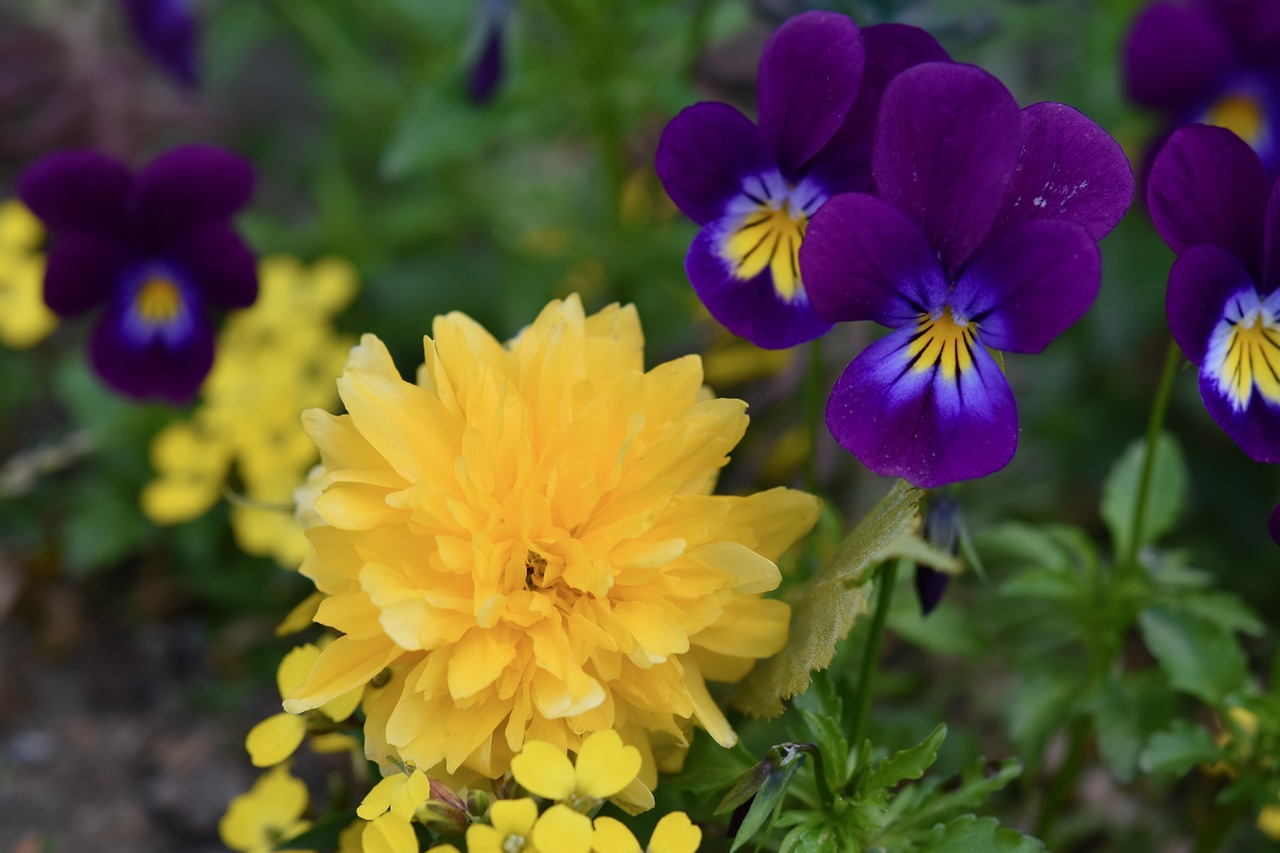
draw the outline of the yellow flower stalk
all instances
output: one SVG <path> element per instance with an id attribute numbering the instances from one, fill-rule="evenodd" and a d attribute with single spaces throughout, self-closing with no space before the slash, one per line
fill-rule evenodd
<path id="1" fill-rule="evenodd" d="M 370 334 L 353 350 L 338 386 L 347 415 L 310 410 L 303 420 L 322 457 L 313 479 L 312 549 L 300 569 L 325 595 L 315 619 L 344 633 L 323 651 L 307 682 L 284 703 L 287 711 L 300 713 L 365 684 L 366 750 L 384 765 L 390 755 L 433 776 L 464 772 L 496 779 L 529 740 L 544 741 L 560 753 L 579 752 L 589 733 L 613 729 L 641 754 L 640 780 L 651 789 L 659 771 L 679 768 L 695 721 L 726 747 L 737 739 L 705 682 L 735 682 L 786 642 L 790 608 L 764 596 L 781 581 L 775 560 L 814 524 L 820 508 L 816 497 L 782 488 L 743 497 L 712 495 L 717 476 L 747 426 L 744 402 L 713 397 L 704 387 L 700 358 L 691 355 L 644 371 L 642 332 L 634 307 L 611 306 L 588 318 L 576 296 L 549 304 L 531 325 L 505 346 L 461 313 L 436 318 L 415 383 L 403 380 L 382 343 Z"/>
<path id="2" fill-rule="evenodd" d="M 12 348 L 23 349 L 31 347 L 47 336 L 57 325 L 57 317 L 43 301 L 44 256 L 37 251 L 45 232 L 38 219 L 18 200 L 0 201 L 0 341 Z"/>

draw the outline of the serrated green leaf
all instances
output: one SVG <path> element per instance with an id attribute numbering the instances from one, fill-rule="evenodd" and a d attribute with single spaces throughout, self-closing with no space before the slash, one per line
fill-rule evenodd
<path id="1" fill-rule="evenodd" d="M 837 552 L 791 597 L 792 619 L 788 645 L 781 653 L 755 667 L 734 693 L 731 702 L 739 709 L 754 716 L 773 717 L 782 714 L 784 700 L 805 691 L 813 671 L 829 667 L 839 641 L 848 635 L 857 617 L 866 611 L 870 587 L 867 574 L 877 563 L 897 555 L 896 547 L 912 529 L 923 492 L 900 480 L 843 541 Z"/>
<path id="2" fill-rule="evenodd" d="M 851 851 L 843 850 L 839 847 L 836 833 L 831 827 L 824 824 L 800 826 L 793 830 L 787 835 L 781 850 L 792 850 L 807 853 L 849 853 Z M 790 842 L 789 846 L 786 841 Z"/>
<path id="3" fill-rule="evenodd" d="M 1188 480 L 1182 452 L 1176 441 L 1169 434 L 1161 434 L 1155 446 L 1155 460 L 1141 528 L 1136 546 L 1131 541 L 1133 517 L 1145 451 L 1145 440 L 1139 439 L 1132 443 L 1115 463 L 1103 486 L 1100 512 L 1111 534 L 1116 553 L 1127 554 L 1130 549 L 1153 542 L 1172 528 L 1185 502 Z"/>
<path id="4" fill-rule="evenodd" d="M 1161 775 L 1182 776 L 1192 767 L 1217 760 L 1221 751 L 1208 731 L 1184 719 L 1177 719 L 1169 729 L 1152 735 L 1140 754 L 1139 765 L 1144 772 Z"/>
<path id="5" fill-rule="evenodd" d="M 847 780 L 845 773 L 849 748 L 839 720 L 828 716 L 801 709 L 799 713 L 809 734 L 811 741 L 817 746 L 822 757 L 822 771 L 831 790 L 840 790 Z"/>
<path id="6" fill-rule="evenodd" d="M 912 747 L 900 751 L 891 756 L 872 765 L 860 782 L 859 787 L 865 798 L 875 796 L 878 792 L 891 788 L 904 780 L 919 779 L 936 759 L 937 753 L 947 734 L 946 724 L 939 724 L 923 741 Z"/>
<path id="7" fill-rule="evenodd" d="M 1144 640 L 1175 688 L 1192 694 L 1211 704 L 1216 704 L 1228 693 L 1243 685 L 1246 673 L 1246 661 L 1238 643 L 1229 631 L 1201 616 L 1170 604 L 1151 606 L 1140 614 L 1139 623 Z"/>
<path id="8" fill-rule="evenodd" d="M 886 818 L 896 836 L 913 836 L 920 832 L 929 832 L 935 824 L 952 819 L 960 813 L 970 811 L 982 805 L 987 799 L 1019 776 L 1023 766 L 1014 758 L 993 767 L 986 759 L 980 757 L 961 771 L 959 784 L 944 791 L 936 778 L 927 777 L 918 784 L 905 786 L 891 801 Z"/>
<path id="9" fill-rule="evenodd" d="M 1045 849 L 1043 843 L 1032 837 L 1024 835 L 1012 829 L 1001 827 L 994 818 L 964 815 L 936 828 L 920 847 L 920 853 L 1034 853 Z"/>

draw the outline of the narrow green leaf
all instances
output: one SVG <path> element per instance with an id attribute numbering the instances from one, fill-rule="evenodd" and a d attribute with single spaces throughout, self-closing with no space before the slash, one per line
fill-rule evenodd
<path id="1" fill-rule="evenodd" d="M 1171 604 L 1163 604 L 1150 607 L 1139 616 L 1141 632 L 1148 647 L 1168 676 L 1173 687 L 1196 696 L 1211 704 L 1216 704 L 1228 693 L 1243 685 L 1246 673 L 1246 663 L 1243 653 L 1233 635 L 1226 629 L 1194 613 Z"/>
<path id="2" fill-rule="evenodd" d="M 803 764 L 802 752 L 795 760 L 785 763 L 767 777 L 754 798 L 735 836 L 730 851 L 736 851 L 757 834 L 766 829 L 772 823 L 781 807 L 787 787 Z"/>
<path id="3" fill-rule="evenodd" d="M 732 701 L 737 708 L 753 716 L 772 717 L 782 714 L 784 700 L 803 692 L 810 682 L 812 670 L 826 669 L 834 656 L 837 643 L 848 635 L 857 617 L 866 611 L 870 585 L 867 580 L 868 571 L 881 561 L 898 555 L 898 545 L 912 532 L 922 491 L 900 481 L 848 535 L 838 550 L 791 598 L 792 620 L 788 645 L 781 653 L 755 667 L 734 693 Z"/>
<path id="4" fill-rule="evenodd" d="M 1221 751 L 1208 731 L 1184 719 L 1177 719 L 1169 729 L 1153 734 L 1140 754 L 1139 765 L 1144 772 L 1162 775 L 1181 776 L 1195 766 L 1217 760 Z"/>
<path id="5" fill-rule="evenodd" d="M 1156 444 L 1155 462 L 1137 547 L 1153 542 L 1172 528 L 1185 502 L 1188 480 L 1183 454 L 1177 442 L 1168 434 L 1162 434 Z M 1146 441 L 1139 439 L 1132 443 L 1116 462 L 1103 486 L 1100 512 L 1111 534 L 1115 551 L 1120 554 L 1127 553 L 1131 546 L 1131 531 Z"/>

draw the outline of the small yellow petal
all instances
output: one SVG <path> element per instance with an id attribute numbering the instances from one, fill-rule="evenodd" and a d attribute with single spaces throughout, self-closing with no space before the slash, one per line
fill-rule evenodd
<path id="1" fill-rule="evenodd" d="M 559 853 L 588 853 L 592 847 L 593 833 L 591 821 L 587 816 L 564 805 L 555 805 L 546 811 L 537 821 L 533 828 L 532 839 L 537 850 Z"/>
<path id="2" fill-rule="evenodd" d="M 277 686 L 282 698 L 288 697 L 304 684 L 320 655 L 320 650 L 315 644 L 307 643 L 291 649 L 282 659 L 277 669 Z"/>
<path id="3" fill-rule="evenodd" d="M 306 724 L 303 718 L 293 714 L 281 713 L 272 716 L 260 722 L 251 729 L 244 743 L 254 766 L 263 767 L 273 766 L 285 760 L 295 752 L 306 735 Z"/>
<path id="4" fill-rule="evenodd" d="M 390 812 L 408 821 L 417 809 L 421 805 L 430 797 L 430 782 L 426 775 L 416 769 L 407 777 L 402 776 L 402 784 L 392 792 L 390 803 Z"/>
<path id="5" fill-rule="evenodd" d="M 322 593 L 314 592 L 292 609 L 275 629 L 276 636 L 284 636 L 307 629 L 313 624 L 314 618 L 321 602 L 324 598 Z"/>
<path id="6" fill-rule="evenodd" d="M 366 828 L 362 836 L 363 853 L 418 853 L 419 849 L 415 833 L 408 820 L 388 813 L 372 821 Z"/>
<path id="7" fill-rule="evenodd" d="M 592 845 L 593 853 L 642 853 L 639 843 L 627 827 L 622 822 L 610 817 L 604 816 L 595 818 Z"/>
<path id="8" fill-rule="evenodd" d="M 686 814 L 682 812 L 673 812 L 664 816 L 656 826 L 646 849 L 646 853 L 695 853 L 702 839 L 702 832 L 700 828 L 693 825 Z"/>
<path id="9" fill-rule="evenodd" d="M 630 784 L 639 774 L 642 762 L 639 750 L 632 746 L 624 745 L 619 734 L 612 729 L 592 733 L 584 742 L 577 757 L 575 769 L 578 793 L 601 799 L 613 796 Z"/>
<path id="10" fill-rule="evenodd" d="M 575 791 L 575 774 L 573 766 L 564 752 L 543 741 L 530 741 L 525 744 L 523 750 L 511 760 L 511 770 L 517 782 L 532 793 L 545 798 L 558 801 L 565 800 Z"/>
<path id="11" fill-rule="evenodd" d="M 357 815 L 366 820 L 372 820 L 388 811 L 393 793 L 402 783 L 403 775 L 399 773 L 395 773 L 380 780 L 366 795 L 357 809 Z"/>

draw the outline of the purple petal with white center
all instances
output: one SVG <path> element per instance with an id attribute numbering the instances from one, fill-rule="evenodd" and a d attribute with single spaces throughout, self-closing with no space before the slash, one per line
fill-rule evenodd
<path id="1" fill-rule="evenodd" d="M 1271 182 L 1255 152 L 1235 134 L 1225 129 L 1203 125 L 1189 125 L 1176 131 L 1158 154 L 1152 166 L 1148 187 L 1148 204 L 1154 225 L 1169 246 L 1178 254 L 1197 244 L 1214 244 L 1224 248 L 1241 258 L 1255 275 L 1260 275 L 1262 263 L 1262 223 Z"/>
<path id="2" fill-rule="evenodd" d="M 167 255 L 168 260 L 183 270 L 187 277 L 200 291 L 207 303 L 228 308 L 243 308 L 253 304 L 258 292 L 257 264 L 254 256 L 246 244 L 231 227 L 222 223 L 204 227 L 186 236 Z"/>
<path id="3" fill-rule="evenodd" d="M 214 146 L 190 145 L 172 150 L 156 158 L 138 177 L 129 198 L 129 203 L 141 236 L 151 250 L 162 251 L 194 229 L 207 225 L 226 221 L 248 202 L 253 190 L 254 178 L 252 166 L 244 158 Z"/>
<path id="4" fill-rule="evenodd" d="M 985 344 L 999 350 L 1031 354 L 1040 352 L 1087 311 L 1097 294 L 1101 278 L 1101 258 L 1096 242 L 1080 225 L 1065 221 L 1048 219 L 1025 222 L 998 234 L 981 248 L 966 268 L 950 300 L 955 311 L 977 323 Z"/>
<path id="5" fill-rule="evenodd" d="M 197 22 L 190 6 L 190 0 L 122 0 L 130 24 L 146 52 L 185 86 L 193 89 L 197 83 L 196 64 Z"/>
<path id="6" fill-rule="evenodd" d="M 1120 146 L 1101 128 L 1077 110 L 1064 104 L 1045 102 L 1026 107 L 1021 114 L 1021 154 L 1006 193 L 1003 208 L 995 230 L 1002 230 L 1016 223 L 1045 218 L 1060 219 L 1080 224 L 1096 241 L 1107 235 L 1130 207 L 1134 188 L 1133 172 Z"/>
<path id="7" fill-rule="evenodd" d="M 727 203 L 741 192 L 746 177 L 774 169 L 773 158 L 755 125 L 735 108 L 723 103 L 703 102 L 686 108 L 668 123 L 661 136 L 655 160 L 655 169 L 668 195 L 681 211 L 699 224 L 705 224 L 724 215 Z"/>
<path id="8" fill-rule="evenodd" d="M 808 176 L 825 187 L 829 195 L 847 192 L 875 192 L 871 174 L 871 145 L 877 117 L 885 88 L 893 78 L 907 68 L 927 62 L 949 62 L 947 52 L 925 30 L 901 24 L 885 24 L 862 29 L 866 63 L 858 94 L 844 121 L 834 136 L 812 160 L 806 170 Z"/>
<path id="9" fill-rule="evenodd" d="M 801 273 L 811 302 L 818 315 L 831 322 L 869 320 L 896 328 L 943 304 L 950 288 L 936 256 L 919 225 L 891 205 L 873 196 L 853 193 L 831 198 L 811 219 L 799 252 Z"/>
<path id="10" fill-rule="evenodd" d="M 826 416 L 831 434 L 866 466 L 880 475 L 901 477 L 925 489 L 990 474 L 1004 467 L 1015 453 L 1018 438 L 1017 413 L 1013 395 L 1000 368 L 980 342 L 971 349 L 971 364 L 948 379 L 937 366 L 923 370 L 914 369 L 909 351 L 919 331 L 914 325 L 901 328 L 872 344 L 851 362 L 839 379 L 829 399 Z"/>
<path id="11" fill-rule="evenodd" d="M 1265 463 L 1280 463 L 1280 406 L 1268 402 L 1255 392 L 1248 406 L 1238 410 L 1229 398 L 1223 394 L 1218 378 L 1212 375 L 1202 367 L 1199 377 L 1199 385 L 1202 399 L 1210 415 L 1250 459 Z"/>
<path id="12" fill-rule="evenodd" d="M 111 298 L 118 290 L 122 278 L 130 266 L 139 262 L 137 256 L 119 243 L 87 233 L 73 233 L 59 238 L 47 255 L 44 288 L 44 299 L 49 308 L 61 317 L 72 317 L 94 308 Z"/>
<path id="13" fill-rule="evenodd" d="M 120 239 L 128 236 L 125 208 L 125 199 L 133 180 L 131 173 L 121 162 L 93 151 L 75 150 L 50 154 L 25 169 L 19 179 L 18 195 L 50 232 L 95 234 Z"/>
<path id="14" fill-rule="evenodd" d="M 1270 515 L 1268 522 L 1268 530 L 1274 542 L 1280 546 L 1280 504 L 1277 505 Z"/>
<path id="15" fill-rule="evenodd" d="M 977 67 L 952 63 L 927 63 L 905 70 L 892 81 L 885 93 L 873 146 L 873 172 L 880 196 L 922 224 L 932 246 L 938 251 L 947 273 L 953 274 L 985 238 L 997 214 L 1019 153 L 1021 118 L 1016 102 L 1000 82 Z"/>
<path id="16" fill-rule="evenodd" d="M 801 290 L 794 299 L 787 300 L 779 295 L 768 268 L 746 281 L 735 276 L 729 263 L 716 250 L 722 240 L 717 227 L 721 223 L 714 223 L 703 228 L 695 239 L 686 258 L 685 268 L 693 288 L 714 318 L 733 333 L 765 349 L 782 349 L 817 338 L 830 329 L 830 324 L 818 317 Z"/>
<path id="17" fill-rule="evenodd" d="M 128 314 L 132 307 L 126 300 L 116 300 L 100 317 L 94 328 L 89 349 L 90 360 L 94 368 L 108 385 L 123 394 L 138 399 L 160 398 L 174 405 L 186 404 L 194 397 L 212 366 L 214 355 L 214 329 L 198 306 L 191 306 L 193 313 L 182 337 L 172 339 L 157 335 L 141 340 L 130 327 Z"/>
<path id="18" fill-rule="evenodd" d="M 1230 69 L 1235 61 L 1235 50 L 1228 35 L 1213 15 L 1201 10 L 1164 2 L 1157 2 L 1148 7 L 1135 21 L 1124 48 L 1124 63 L 1129 92 L 1134 99 L 1153 107 L 1174 111 L 1184 110 L 1208 93 Z"/>
<path id="19" fill-rule="evenodd" d="M 1188 359 L 1198 366 L 1203 362 L 1213 330 L 1222 318 L 1224 306 L 1233 295 L 1242 291 L 1254 289 L 1254 282 L 1240 258 L 1218 246 L 1200 245 L 1189 249 L 1179 256 L 1171 269 L 1166 294 L 1166 310 L 1171 332 Z"/>
<path id="20" fill-rule="evenodd" d="M 862 79 L 865 57 L 859 29 L 849 17 L 835 13 L 814 11 L 791 18 L 778 28 L 766 43 L 760 62 L 757 89 L 758 124 L 784 174 L 792 176 L 831 139 L 844 120 L 855 99 Z"/>

